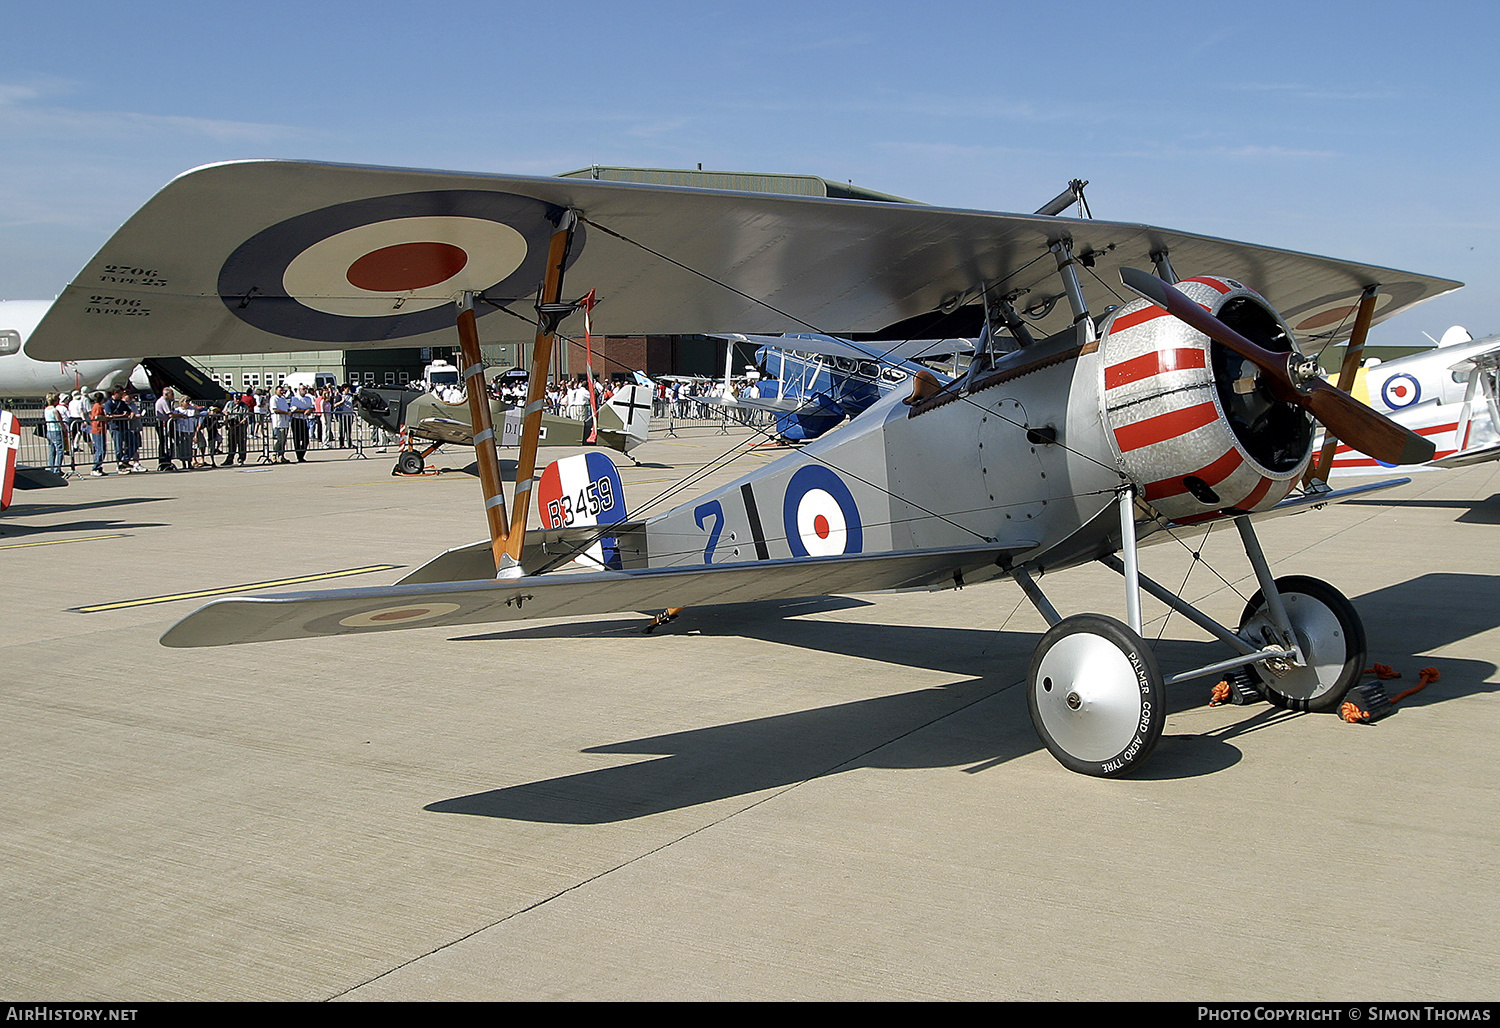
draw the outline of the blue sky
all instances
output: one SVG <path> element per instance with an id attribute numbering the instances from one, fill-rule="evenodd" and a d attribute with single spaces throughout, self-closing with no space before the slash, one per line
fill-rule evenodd
<path id="1" fill-rule="evenodd" d="M 1442 275 L 1469 285 L 1377 328 L 1371 341 L 1398 345 L 1461 322 L 1477 335 L 1500 333 L 1500 210 L 1495 188 L 1499 6 L 1481 3 L 958 3 L 508 3 L 323 3 L 9 2 L 0 15 L 0 298 L 52 297 L 131 213 L 178 172 L 215 160 L 273 157 L 545 175 L 597 163 L 816 174 L 946 206 L 1032 211 L 1075 177 L 1088 179 L 1092 213 Z"/>

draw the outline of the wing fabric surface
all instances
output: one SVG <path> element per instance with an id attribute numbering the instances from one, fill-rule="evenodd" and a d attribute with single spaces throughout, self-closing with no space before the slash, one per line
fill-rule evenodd
<path id="1" fill-rule="evenodd" d="M 596 334 L 871 332 L 953 302 L 975 302 L 981 281 L 1015 292 L 1038 336 L 1067 328 L 1072 316 L 1057 287 L 1051 243 L 1066 236 L 1089 270 L 1081 279 L 1089 307 L 1098 312 L 1123 301 L 1112 286 L 1122 265 L 1139 265 L 1166 249 L 1180 274 L 1220 274 L 1252 284 L 1302 334 L 1342 339 L 1353 320 L 1345 315 L 1366 283 L 1381 285 L 1376 321 L 1459 285 L 1448 280 L 1140 225 L 946 209 L 921 205 L 788 196 L 574 179 L 467 174 L 285 161 L 247 161 L 202 167 L 173 180 L 118 230 L 57 300 L 27 346 L 41 360 L 284 352 L 326 348 L 449 345 L 453 339 L 453 299 L 464 290 L 482 291 L 489 303 L 478 305 L 481 343 L 530 342 L 532 305 L 554 220 L 570 208 L 583 218 L 570 255 L 566 295 L 597 290 L 592 326 Z"/>
<path id="2" fill-rule="evenodd" d="M 384 631 L 405 628 L 452 626 L 678 607 L 720 605 L 775 599 L 950 585 L 994 576 L 999 558 L 1033 546 L 1003 547 L 985 546 L 881 554 L 777 560 L 709 567 L 537 576 L 509 580 L 407 585 L 220 600 L 204 606 L 170 628 L 160 640 L 166 646 L 190 647 Z"/>
<path id="3" fill-rule="evenodd" d="M 1493 444 L 1485 446 L 1472 448 L 1440 458 L 1431 462 L 1432 466 L 1451 469 L 1467 467 L 1491 461 L 1500 460 L 1500 444 Z"/>

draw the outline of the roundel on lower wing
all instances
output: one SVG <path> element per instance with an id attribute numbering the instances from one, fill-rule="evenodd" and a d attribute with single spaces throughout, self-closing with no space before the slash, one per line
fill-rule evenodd
<path id="1" fill-rule="evenodd" d="M 1381 387 L 1381 399 L 1389 409 L 1399 409 L 1413 405 L 1420 399 L 1421 390 L 1418 381 L 1409 374 L 1399 373 L 1388 378 Z"/>
<path id="2" fill-rule="evenodd" d="M 443 616 L 459 609 L 460 604 L 445 602 L 432 603 L 416 603 L 383 608 L 340 618 L 337 624 L 351 628 L 372 628 L 408 624 Z"/>
<path id="3" fill-rule="evenodd" d="M 384 196 L 335 205 L 299 215 L 265 229 L 241 244 L 221 266 L 218 282 L 219 296 L 236 317 L 259 329 L 286 338 L 322 342 L 355 343 L 411 337 L 453 326 L 453 300 L 463 291 L 482 292 L 498 303 L 532 295 L 544 277 L 546 257 L 558 208 L 535 198 L 477 190 L 442 190 Z M 582 251 L 581 225 L 568 254 L 570 263 Z M 490 305 L 475 305 L 476 317 L 494 311 Z"/>
<path id="4" fill-rule="evenodd" d="M 845 483 L 830 468 L 815 464 L 805 466 L 792 475 L 786 490 L 783 511 L 786 537 L 793 554 L 798 557 L 839 555 L 863 552 L 862 523 L 853 495 Z"/>

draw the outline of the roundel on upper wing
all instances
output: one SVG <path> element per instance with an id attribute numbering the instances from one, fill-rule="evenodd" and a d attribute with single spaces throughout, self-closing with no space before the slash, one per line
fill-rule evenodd
<path id="1" fill-rule="evenodd" d="M 1381 398 L 1387 407 L 1394 410 L 1410 406 L 1419 401 L 1421 393 L 1419 382 L 1412 376 L 1405 373 L 1399 373 L 1389 377 L 1383 384 L 1381 390 Z"/>
<path id="2" fill-rule="evenodd" d="M 862 520 L 853 496 L 846 484 L 830 469 L 823 465 L 811 464 L 799 469 L 788 482 L 783 504 L 784 526 L 791 552 L 797 557 L 826 556 L 863 552 Z"/>
<path id="3" fill-rule="evenodd" d="M 453 301 L 462 291 L 484 292 L 491 300 L 506 301 L 533 294 L 544 277 L 546 257 L 559 208 L 531 197 L 477 190 L 440 190 L 378 197 L 331 206 L 293 217 L 259 232 L 239 246 L 220 268 L 219 296 L 235 316 L 257 328 L 284 337 L 318 342 L 355 343 L 409 337 L 453 326 Z M 575 259 L 583 245 L 581 225 L 576 231 L 568 259 Z M 493 306 L 475 305 L 476 317 L 494 311 Z"/>

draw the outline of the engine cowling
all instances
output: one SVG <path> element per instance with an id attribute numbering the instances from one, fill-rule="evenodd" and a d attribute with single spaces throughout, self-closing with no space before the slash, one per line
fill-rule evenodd
<path id="1" fill-rule="evenodd" d="M 1312 454 L 1314 422 L 1301 407 L 1275 398 L 1252 364 L 1146 300 L 1137 300 L 1110 314 L 1100 341 L 1100 392 L 1107 435 L 1122 468 L 1139 486 L 1143 499 L 1178 524 L 1206 520 L 1224 512 L 1264 510 L 1283 500 L 1306 470 Z M 1244 335 L 1270 351 L 1289 352 L 1295 347 L 1289 327 L 1258 293 L 1228 278 L 1201 276 L 1177 282 L 1178 289 Z"/>

